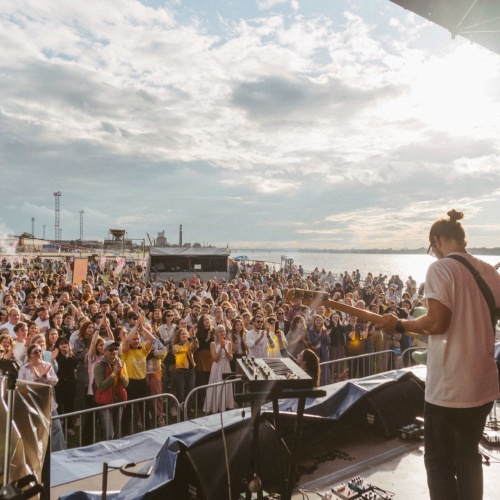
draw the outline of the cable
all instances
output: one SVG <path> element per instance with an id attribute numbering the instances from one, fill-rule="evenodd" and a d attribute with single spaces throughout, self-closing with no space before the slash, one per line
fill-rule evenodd
<path id="1" fill-rule="evenodd" d="M 479 451 L 483 456 L 483 457 L 489 466 L 492 463 L 500 463 L 500 459 L 494 456 L 482 445 L 479 446 Z"/>
<path id="2" fill-rule="evenodd" d="M 226 384 L 228 380 L 234 377 L 230 376 L 223 381 L 222 390 L 220 394 L 219 408 L 220 412 L 220 416 L 221 428 L 223 443 L 227 475 L 228 479 L 228 499 L 232 500 L 231 485 L 231 480 L 229 462 L 227 446 L 225 435 L 225 431 L 223 423 L 223 410 L 222 405 L 223 399 L 223 395 L 225 395 Z M 233 378 L 237 378 L 236 376 Z"/>

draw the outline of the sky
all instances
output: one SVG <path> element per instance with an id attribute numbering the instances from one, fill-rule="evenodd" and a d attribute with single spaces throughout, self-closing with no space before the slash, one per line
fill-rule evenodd
<path id="1" fill-rule="evenodd" d="M 55 192 L 59 191 L 61 239 L 79 239 L 82 210 L 84 239 L 107 239 L 110 229 L 125 229 L 128 238 L 154 238 L 163 230 L 169 243 L 178 243 L 179 224 L 183 224 L 183 241 L 235 248 L 304 248 L 325 249 L 418 248 L 427 246 L 429 225 L 452 208 L 463 211 L 469 247 L 498 247 L 500 230 L 500 55 L 466 41 L 386 0 L 142 0 L 103 0 L 32 2 L 21 0 L 3 0 L 0 15 L 0 238 L 31 231 L 34 217 L 34 237 L 55 239 Z"/>

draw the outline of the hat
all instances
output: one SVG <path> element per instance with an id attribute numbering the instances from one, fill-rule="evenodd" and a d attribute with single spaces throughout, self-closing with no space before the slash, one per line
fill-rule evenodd
<path id="1" fill-rule="evenodd" d="M 110 291 L 110 295 L 114 295 L 118 296 L 119 294 L 117 290 L 115 289 L 113 289 Z"/>
<path id="2" fill-rule="evenodd" d="M 119 348 L 120 346 L 121 345 L 117 342 L 112 340 L 107 340 L 104 344 L 104 350 L 107 350 L 111 348 Z"/>

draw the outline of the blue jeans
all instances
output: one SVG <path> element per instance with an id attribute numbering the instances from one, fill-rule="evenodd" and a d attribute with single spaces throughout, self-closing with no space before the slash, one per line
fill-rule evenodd
<path id="1" fill-rule="evenodd" d="M 431 500 L 480 500 L 483 496 L 483 485 L 482 458 L 478 450 L 479 442 L 483 432 L 487 417 L 493 406 L 493 402 L 475 408 L 448 408 L 435 405 L 426 402 L 424 412 L 425 429 L 424 433 L 425 455 L 425 464 L 427 472 L 427 479 Z"/>
<path id="2" fill-rule="evenodd" d="M 114 438 L 116 432 L 116 436 L 118 437 L 123 410 L 123 406 L 118 407 L 110 408 L 104 408 L 99 411 L 102 427 L 103 434 L 102 438 L 105 440 L 110 440 Z"/>
<path id="3" fill-rule="evenodd" d="M 174 391 L 174 395 L 176 396 L 180 403 L 184 402 L 186 397 L 195 387 L 195 372 L 192 368 L 190 369 L 176 369 L 173 373 Z"/>

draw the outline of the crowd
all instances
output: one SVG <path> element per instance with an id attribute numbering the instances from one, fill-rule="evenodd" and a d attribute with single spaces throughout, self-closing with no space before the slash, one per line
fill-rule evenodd
<path id="1" fill-rule="evenodd" d="M 133 404 L 113 409 L 106 408 L 108 404 L 170 392 L 182 403 L 194 387 L 222 381 L 223 374 L 235 370 L 236 360 L 242 356 L 267 357 L 292 356 L 319 385 L 368 374 L 363 364 L 340 364 L 333 370 L 323 366 L 319 374 L 319 363 L 389 349 L 399 353 L 412 345 L 412 339 L 404 334 L 385 335 L 372 324 L 329 307 L 329 298 L 381 314 L 392 312 L 400 318 L 411 318 L 422 306 L 422 292 L 410 275 L 405 283 L 397 276 L 367 275 L 362 282 L 359 271 L 345 272 L 340 278 L 318 269 L 306 274 L 300 266 L 277 271 L 262 267 L 257 272 L 249 265 L 232 266 L 233 279 L 213 278 L 203 283 L 195 273 L 180 282 L 144 279 L 144 270 L 139 266 L 126 266 L 118 275 L 94 262 L 89 263 L 87 276 L 80 285 L 71 284 L 69 264 L 38 258 L 15 267 L 4 259 L 0 287 L 0 359 L 14 360 L 19 367 L 19 377 L 53 385 L 58 414 L 65 414 L 99 406 L 103 438 L 110 439 L 117 435 L 117 425 L 121 421 L 122 435 L 132 431 L 134 424 L 147 428 L 166 423 L 161 399 L 151 403 L 146 420 L 140 421 L 140 412 L 134 412 Z M 210 386 L 204 399 L 203 411 L 211 413 L 236 407 L 232 392 L 228 387 Z M 292 288 L 321 291 L 323 298 L 311 303 L 286 298 Z M 69 424 L 69 435 L 82 424 L 84 444 L 92 439 L 91 419 L 74 418 Z M 375 368 L 379 371 L 394 367 L 384 363 Z M 173 406 L 170 411 L 174 416 L 177 410 Z"/>

